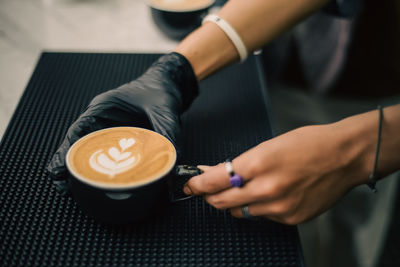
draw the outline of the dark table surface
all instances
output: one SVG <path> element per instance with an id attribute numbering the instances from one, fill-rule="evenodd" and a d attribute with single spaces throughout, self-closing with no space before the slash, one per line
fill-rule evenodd
<path id="1" fill-rule="evenodd" d="M 226 212 L 216 210 L 200 198 L 196 198 L 169 206 L 167 211 L 145 222 L 122 226 L 117 226 L 100 223 L 85 215 L 71 198 L 58 195 L 54 189 L 45 168 L 68 128 L 95 95 L 138 77 L 159 55 L 147 54 L 48 53 L 43 53 L 0 144 L 0 265 L 7 266 L 218 266 L 304 266 L 297 227 L 283 225 L 266 220 L 254 221 L 235 219 Z M 183 144 L 181 162 L 189 164 L 215 164 L 237 155 L 272 136 L 267 109 L 267 95 L 259 58 L 251 57 L 244 63 L 233 66 L 201 82 L 201 92 L 189 111 L 182 117 Z M 179 192 L 184 181 L 176 181 L 176 191 Z"/>

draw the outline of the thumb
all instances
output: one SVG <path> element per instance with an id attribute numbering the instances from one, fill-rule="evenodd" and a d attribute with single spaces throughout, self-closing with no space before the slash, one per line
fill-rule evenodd
<path id="1" fill-rule="evenodd" d="M 66 155 L 71 145 L 71 143 L 66 136 L 60 147 L 56 151 L 47 167 L 47 171 L 49 172 L 49 175 L 53 182 L 58 192 L 62 194 L 62 195 L 66 194 L 68 190 L 67 171 L 66 167 L 65 162 Z"/>
<path id="2" fill-rule="evenodd" d="M 62 143 L 53 156 L 47 167 L 47 170 L 57 190 L 63 195 L 67 193 L 68 189 L 68 171 L 66 165 L 66 156 L 70 147 L 79 139 L 83 136 L 92 131 L 97 129 L 94 128 L 95 122 L 94 118 L 90 117 L 81 117 L 71 125 Z"/>

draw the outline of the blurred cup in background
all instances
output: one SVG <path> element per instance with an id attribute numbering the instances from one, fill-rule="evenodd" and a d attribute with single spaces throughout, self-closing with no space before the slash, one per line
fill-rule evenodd
<path id="1" fill-rule="evenodd" d="M 146 0 L 151 10 L 152 17 L 155 23 L 165 35 L 175 40 L 181 40 L 188 34 L 201 25 L 202 20 L 208 12 L 209 8 L 213 6 L 216 0 Z"/>

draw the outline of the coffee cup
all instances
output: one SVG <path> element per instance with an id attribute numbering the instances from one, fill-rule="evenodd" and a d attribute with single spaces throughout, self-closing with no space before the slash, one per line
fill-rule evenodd
<path id="1" fill-rule="evenodd" d="M 207 13 L 209 8 L 214 4 L 215 0 L 147 0 L 148 4 L 150 7 L 153 20 L 163 33 L 173 39 L 179 40 L 183 38 L 188 34 L 201 25 L 201 20 Z"/>
<path id="2" fill-rule="evenodd" d="M 153 131 L 135 127 L 114 127 L 93 132 L 83 137 L 71 146 L 66 157 L 66 164 L 71 176 L 70 183 L 70 189 L 73 197 L 84 212 L 95 219 L 109 223 L 128 223 L 143 220 L 163 210 L 170 203 L 177 200 L 171 197 L 172 187 L 172 181 L 181 173 L 192 176 L 202 172 L 195 167 L 183 166 L 176 166 L 177 155 L 173 144 L 165 137 Z"/>

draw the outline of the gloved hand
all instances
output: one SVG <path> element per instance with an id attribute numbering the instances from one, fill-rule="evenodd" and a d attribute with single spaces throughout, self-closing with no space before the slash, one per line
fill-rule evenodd
<path id="1" fill-rule="evenodd" d="M 160 58 L 138 79 L 96 96 L 90 103 L 88 107 L 70 127 L 61 145 L 53 156 L 47 168 L 54 183 L 59 192 L 64 194 L 68 192 L 68 181 L 65 160 L 67 152 L 71 145 L 84 135 L 100 129 L 118 126 L 134 126 L 152 129 L 168 138 L 176 147 L 179 140 L 180 125 L 180 116 L 190 105 L 198 93 L 198 85 L 196 77 L 190 64 L 185 57 L 174 52 Z"/>

